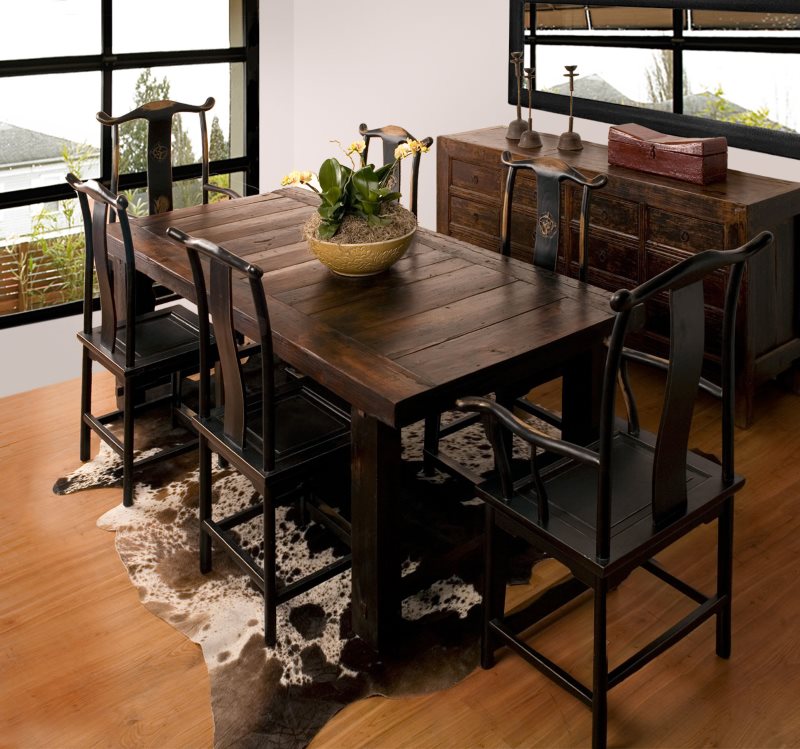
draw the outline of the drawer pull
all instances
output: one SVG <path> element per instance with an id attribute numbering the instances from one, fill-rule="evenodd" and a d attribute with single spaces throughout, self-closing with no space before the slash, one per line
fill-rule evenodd
<path id="1" fill-rule="evenodd" d="M 608 212 L 606 209 L 602 209 L 600 213 L 600 217 L 603 222 L 608 222 L 609 216 Z"/>
<path id="2" fill-rule="evenodd" d="M 474 184 L 478 184 L 479 183 L 479 179 L 478 175 L 473 175 L 472 177 L 472 181 Z"/>
<path id="3" fill-rule="evenodd" d="M 689 242 L 690 237 L 689 233 L 687 231 L 683 230 L 680 235 L 681 241 L 685 242 Z"/>
<path id="4" fill-rule="evenodd" d="M 607 257 L 607 251 L 605 249 L 598 251 L 598 261 L 603 264 L 605 264 Z"/>

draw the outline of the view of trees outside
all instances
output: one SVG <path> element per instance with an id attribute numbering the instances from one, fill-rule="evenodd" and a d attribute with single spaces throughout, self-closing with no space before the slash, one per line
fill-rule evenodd
<path id="1" fill-rule="evenodd" d="M 81 299 L 83 294 L 84 253 L 85 245 L 82 218 L 77 200 L 70 199 L 44 205 L 32 218 L 29 233 L 7 238 L 0 248 L 0 314 L 24 310 Z M 126 173 L 146 170 L 147 121 L 137 120 L 120 126 L 120 172 Z M 97 148 L 88 144 L 65 141 L 60 150 L 64 174 L 71 172 L 80 178 L 92 177 L 86 172 L 97 167 Z M 140 73 L 135 85 L 132 110 L 150 101 L 170 98 L 170 80 L 165 76 L 159 79 L 148 68 Z M 197 144 L 198 154 L 179 114 L 173 118 L 172 145 L 172 165 L 198 163 L 203 145 Z M 209 133 L 209 156 L 212 161 L 229 158 L 230 147 L 217 116 L 213 116 Z M 198 204 L 202 199 L 200 179 L 193 179 L 174 183 L 174 207 Z M 131 215 L 145 215 L 147 211 L 146 189 L 127 191 Z M 228 188 L 230 175 L 211 176 L 211 183 Z M 218 200 L 224 196 L 211 193 L 210 200 Z M 6 293 L 13 286 L 14 294 Z"/>

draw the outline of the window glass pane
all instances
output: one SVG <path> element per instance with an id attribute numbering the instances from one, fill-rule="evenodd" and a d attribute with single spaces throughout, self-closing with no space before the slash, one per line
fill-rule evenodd
<path id="1" fill-rule="evenodd" d="M 97 54 L 101 53 L 101 19 L 100 0 L 29 0 L 21 3 L 4 3 L 0 27 L 2 31 L 2 43 L 0 47 L 0 59 L 7 60 Z"/>
<path id="2" fill-rule="evenodd" d="M 566 75 L 565 64 L 577 65 L 575 84 L 575 96 L 598 101 L 651 108 L 661 108 L 658 103 L 672 100 L 671 65 L 672 57 L 670 52 L 625 48 L 608 48 L 538 45 L 536 51 L 536 90 L 569 95 L 569 81 Z M 576 105 L 575 115 L 580 117 L 580 108 Z"/>
<path id="3" fill-rule="evenodd" d="M 647 31 L 664 33 L 672 31 L 672 10 L 663 8 L 610 6 L 608 7 L 593 7 L 589 9 L 590 22 L 593 29 L 618 33 L 633 31 L 640 33 Z"/>
<path id="4" fill-rule="evenodd" d="M 690 21 L 687 36 L 694 32 L 699 32 L 705 35 L 726 36 L 746 35 L 792 37 L 800 36 L 800 14 L 794 13 L 760 13 L 756 12 L 695 10 L 690 13 Z"/>
<path id="5" fill-rule="evenodd" d="M 581 5 L 554 5 L 547 3 L 536 3 L 536 27 L 537 33 L 558 32 L 577 29 L 588 29 L 588 21 L 585 6 Z"/>
<path id="6" fill-rule="evenodd" d="M 134 109 L 149 101 L 169 99 L 190 104 L 201 104 L 210 96 L 214 97 L 215 105 L 206 115 L 209 132 L 210 156 L 212 160 L 244 155 L 244 106 L 243 102 L 244 64 L 219 63 L 204 65 L 178 66 L 120 71 L 114 74 L 113 116 L 118 116 Z M 202 153 L 199 117 L 191 112 L 174 119 L 172 155 L 174 165 L 199 163 Z M 146 127 L 144 121 L 127 123 L 120 127 L 121 150 L 120 148 L 121 172 L 143 171 L 146 167 L 145 155 Z"/>
<path id="7" fill-rule="evenodd" d="M 692 94 L 684 100 L 684 113 L 701 117 L 773 129 L 800 131 L 800 113 L 796 105 L 796 81 L 800 79 L 800 55 L 741 52 L 710 52 L 688 51 L 684 53 L 684 66 Z"/>
<path id="8" fill-rule="evenodd" d="M 583 5 L 557 5 L 546 3 L 536 3 L 536 35 L 559 34 L 567 33 L 578 36 L 604 34 L 625 35 L 664 35 L 672 32 L 672 9 L 617 6 L 587 7 Z M 529 21 L 524 28 L 529 29 Z"/>
<path id="9" fill-rule="evenodd" d="M 231 2 L 225 0 L 157 0 L 114 0 L 113 5 L 113 46 L 115 52 L 149 52 L 154 51 L 225 48 L 233 46 L 242 46 L 241 2 Z"/>
<path id="10" fill-rule="evenodd" d="M 45 204 L 41 203 L 0 210 L 0 315 L 82 299 L 85 240 L 77 198 Z"/>
<path id="11" fill-rule="evenodd" d="M 99 176 L 100 124 L 95 120 L 101 88 L 99 73 L 76 73 L 40 76 L 0 77 L 0 192 L 44 186 L 63 182 L 65 174 L 71 169 L 85 178 Z"/>

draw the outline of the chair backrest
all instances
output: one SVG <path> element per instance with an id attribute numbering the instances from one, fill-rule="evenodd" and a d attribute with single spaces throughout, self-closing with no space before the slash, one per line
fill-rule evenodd
<path id="1" fill-rule="evenodd" d="M 393 125 L 373 129 L 369 129 L 363 122 L 359 127 L 359 131 L 366 145 L 363 157 L 366 162 L 368 155 L 370 140 L 377 137 L 382 141 L 383 163 L 388 164 L 394 160 L 394 152 L 398 145 L 405 143 L 410 139 L 416 140 L 408 131 L 401 127 Z M 408 191 L 409 209 L 412 213 L 417 214 L 417 201 L 419 169 L 421 154 L 418 150 L 412 157 L 410 186 Z M 400 161 L 395 166 L 393 178 L 396 189 L 400 191 Z M 424 145 L 429 148 L 434 141 L 430 136 L 419 141 Z"/>
<path id="2" fill-rule="evenodd" d="M 167 231 L 168 236 L 184 244 L 187 249 L 195 286 L 199 320 L 200 340 L 200 369 L 199 414 L 202 419 L 208 417 L 210 412 L 210 371 L 214 363 L 212 355 L 212 327 L 222 379 L 223 425 L 225 436 L 240 450 L 250 447 L 263 449 L 263 470 L 270 470 L 275 466 L 274 368 L 268 364 L 273 361 L 272 335 L 266 299 L 262 282 L 263 271 L 225 249 L 207 240 L 190 236 L 171 226 Z M 249 445 L 247 425 L 248 406 L 243 366 L 238 353 L 233 307 L 234 288 L 250 297 L 251 308 L 258 326 L 261 363 L 260 399 L 262 406 L 260 433 L 261 445 Z M 201 256 L 208 259 L 208 269 L 204 271 Z M 240 283 L 242 274 L 247 280 L 246 288 Z M 234 286 L 234 273 L 238 276 Z"/>
<path id="3" fill-rule="evenodd" d="M 591 192 L 607 184 L 607 177 L 601 174 L 590 180 L 562 160 L 554 157 L 544 157 L 514 161 L 510 152 L 505 150 L 501 157 L 502 163 L 508 167 L 502 214 L 502 254 L 510 257 L 512 202 L 517 171 L 524 169 L 530 170 L 536 175 L 537 191 L 537 219 L 532 258 L 533 265 L 554 271 L 557 263 L 561 220 L 561 182 L 569 181 L 583 187 L 579 226 L 579 278 L 585 281 L 588 262 L 588 224 Z"/>
<path id="4" fill-rule="evenodd" d="M 215 105 L 215 99 L 210 97 L 201 105 L 193 105 L 167 100 L 149 102 L 126 114 L 114 117 L 104 112 L 98 112 L 96 116 L 99 122 L 112 128 L 112 174 L 110 188 L 115 195 L 119 190 L 120 152 L 119 125 L 142 118 L 148 122 L 147 159 L 148 205 L 150 214 L 162 213 L 173 209 L 172 142 L 173 118 L 182 113 L 198 113 L 200 121 L 202 156 L 202 185 L 209 183 L 209 162 L 208 139 L 205 113 Z M 207 193 L 202 189 L 202 198 L 204 205 L 208 200 Z"/>
<path id="5" fill-rule="evenodd" d="M 717 270 L 729 268 L 723 315 L 721 366 L 723 413 L 721 423 L 723 481 L 729 486 L 734 478 L 733 431 L 734 401 L 734 351 L 736 310 L 745 262 L 770 244 L 773 237 L 770 232 L 762 232 L 741 247 L 725 251 L 706 251 L 692 256 L 633 289 L 615 292 L 610 304 L 617 314 L 609 345 L 604 375 L 600 427 L 597 520 L 597 557 L 607 559 L 610 547 L 611 513 L 611 458 L 615 427 L 615 405 L 617 377 L 622 359 L 622 352 L 633 309 L 658 295 L 667 294 L 670 308 L 669 366 L 653 462 L 651 503 L 654 525 L 658 527 L 682 515 L 687 507 L 686 471 L 688 443 L 694 405 L 703 364 L 705 317 L 703 280 Z"/>
<path id="6" fill-rule="evenodd" d="M 135 357 L 135 324 L 130 323 L 136 319 L 136 277 L 133 245 L 127 213 L 128 202 L 124 196 L 116 196 L 101 184 L 94 180 L 81 181 L 71 173 L 66 176 L 66 180 L 77 192 L 83 218 L 86 242 L 84 276 L 84 297 L 83 330 L 88 334 L 92 329 L 93 293 L 93 269 L 96 273 L 100 299 L 101 317 L 101 342 L 111 353 L 116 349 L 118 338 L 124 338 L 126 345 L 126 365 L 133 366 Z M 110 208 L 117 212 L 124 249 L 124 262 L 112 265 L 107 249 L 107 221 Z M 90 207 L 89 198 L 94 202 Z"/>

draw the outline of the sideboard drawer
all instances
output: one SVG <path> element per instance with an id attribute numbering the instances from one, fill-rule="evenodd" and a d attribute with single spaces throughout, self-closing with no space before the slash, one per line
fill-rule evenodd
<path id="1" fill-rule="evenodd" d="M 648 207 L 647 212 L 648 216 L 646 237 L 647 241 L 692 252 L 699 252 L 711 249 L 724 249 L 725 233 L 723 225 L 695 218 L 688 215 L 671 213 L 654 208 Z"/>
<path id="2" fill-rule="evenodd" d="M 590 283 L 612 290 L 636 287 L 639 276 L 639 255 L 638 246 L 630 242 L 626 243 L 606 235 L 595 233 L 589 235 L 588 246 L 588 274 L 587 279 Z M 572 265 L 572 275 L 577 277 L 578 271 L 579 231 L 573 226 L 571 247 L 573 248 Z"/>
<path id="3" fill-rule="evenodd" d="M 500 237 L 500 218 L 497 206 L 489 205 L 457 196 L 450 195 L 450 225 L 464 228 L 492 236 Z"/>
<path id="4" fill-rule="evenodd" d="M 454 159 L 451 162 L 451 177 L 453 186 L 467 190 L 481 193 L 494 198 L 499 202 L 501 194 L 501 174 L 499 169 L 494 169 Z"/>
<path id="5" fill-rule="evenodd" d="M 591 197 L 589 220 L 590 226 L 603 229 L 635 239 L 639 236 L 639 205 L 633 202 L 614 197 L 604 193 L 603 190 L 597 190 Z M 580 217 L 582 190 L 573 189 L 571 217 L 574 222 L 578 222 Z"/>

